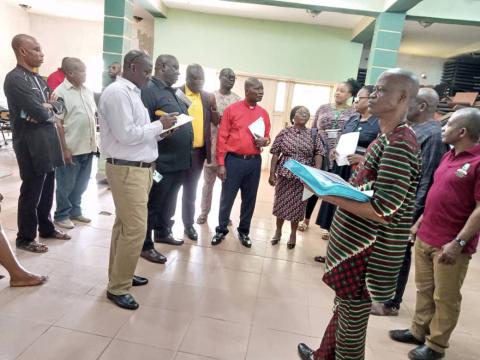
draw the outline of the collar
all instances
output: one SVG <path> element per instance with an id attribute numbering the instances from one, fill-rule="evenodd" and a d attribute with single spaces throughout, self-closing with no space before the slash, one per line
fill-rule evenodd
<path id="1" fill-rule="evenodd" d="M 116 83 L 117 82 L 119 82 L 124 84 L 128 89 L 132 90 L 139 89 L 135 84 L 123 77 L 117 77 Z"/>
<path id="2" fill-rule="evenodd" d="M 155 85 L 161 89 L 165 89 L 172 88 L 166 84 L 163 80 L 155 77 L 152 77 L 151 80 Z"/>
<path id="3" fill-rule="evenodd" d="M 243 101 L 244 106 L 247 107 L 247 108 L 252 110 L 256 108 L 257 106 L 257 105 L 256 103 L 253 107 L 250 105 L 248 103 L 245 98 Z"/>
<path id="4" fill-rule="evenodd" d="M 32 71 L 26 68 L 19 64 L 17 64 L 17 68 L 18 68 L 28 73 L 33 75 L 37 75 L 38 74 L 34 71 Z"/>
<path id="5" fill-rule="evenodd" d="M 84 85 L 82 85 L 78 88 L 76 88 L 71 82 L 70 83 L 66 77 L 63 82 L 65 87 L 67 90 L 76 89 L 80 89 L 84 87 Z"/>
<path id="6" fill-rule="evenodd" d="M 466 153 L 470 154 L 474 156 L 480 156 L 480 144 L 477 144 L 470 148 L 465 150 L 461 153 L 457 155 L 457 156 L 461 154 Z"/>
<path id="7" fill-rule="evenodd" d="M 192 92 L 186 84 L 185 85 L 185 95 L 189 97 L 199 97 L 200 95 L 200 93 L 196 93 Z"/>

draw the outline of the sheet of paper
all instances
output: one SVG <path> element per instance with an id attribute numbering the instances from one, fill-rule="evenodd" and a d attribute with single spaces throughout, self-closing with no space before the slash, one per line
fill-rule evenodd
<path id="1" fill-rule="evenodd" d="M 335 162 L 340 166 L 349 165 L 347 157 L 349 155 L 355 154 L 356 149 L 358 144 L 359 136 L 360 132 L 353 132 L 351 133 L 347 133 L 341 135 L 336 148 L 337 156 Z"/>
<path id="2" fill-rule="evenodd" d="M 302 201 L 306 201 L 307 200 L 313 195 L 314 195 L 314 193 L 310 191 L 310 190 L 305 187 L 304 188 L 302 197 Z"/>
<path id="3" fill-rule="evenodd" d="M 161 133 L 162 134 L 173 129 L 181 126 L 193 121 L 193 117 L 190 116 L 185 114 L 181 114 L 177 116 L 176 117 L 177 121 L 175 125 L 168 129 L 163 130 Z"/>
<path id="4" fill-rule="evenodd" d="M 249 129 L 254 137 L 257 138 L 264 137 L 265 135 L 265 125 L 263 117 L 259 117 L 258 119 L 249 125 Z"/>

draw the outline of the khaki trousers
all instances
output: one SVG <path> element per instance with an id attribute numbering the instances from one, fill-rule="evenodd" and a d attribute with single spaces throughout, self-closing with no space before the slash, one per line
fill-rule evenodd
<path id="1" fill-rule="evenodd" d="M 205 164 L 203 168 L 204 182 L 202 190 L 201 209 L 201 216 L 207 216 L 211 209 L 212 198 L 214 185 L 217 177 L 217 166 L 209 165 Z"/>
<path id="2" fill-rule="evenodd" d="M 467 272 L 468 266 L 471 256 L 463 253 L 459 255 L 454 265 L 448 265 L 437 262 L 441 252 L 440 248 L 432 247 L 417 237 L 415 245 L 415 280 L 417 289 L 416 306 L 411 328 L 412 334 L 418 339 L 426 339 L 426 345 L 435 351 L 443 353 L 449 344 L 449 339 L 457 323 L 460 312 L 462 297 L 460 291 Z"/>
<path id="3" fill-rule="evenodd" d="M 143 244 L 147 228 L 147 206 L 149 193 L 152 183 L 153 169 L 147 168 L 113 165 L 106 162 L 106 174 L 111 190 L 116 210 L 116 217 L 112 232 L 110 252 L 108 292 L 114 295 L 123 295 L 128 293 L 131 286 L 134 273 Z"/>

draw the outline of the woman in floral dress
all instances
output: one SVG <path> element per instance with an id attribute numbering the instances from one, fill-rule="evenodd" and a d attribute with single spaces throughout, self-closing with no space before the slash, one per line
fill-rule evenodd
<path id="1" fill-rule="evenodd" d="M 325 154 L 320 137 L 317 137 L 316 129 L 314 130 L 307 128 L 306 125 L 310 117 L 309 110 L 303 106 L 295 106 L 290 113 L 290 120 L 293 126 L 283 129 L 276 137 L 270 151 L 272 155 L 269 181 L 270 185 L 275 186 L 275 196 L 273 210 L 273 215 L 277 217 L 276 224 L 276 230 L 271 242 L 273 246 L 281 240 L 282 227 L 285 220 L 291 221 L 291 232 L 287 247 L 292 250 L 295 246 L 296 240 L 296 231 L 299 223 L 303 218 L 305 213 L 306 201 L 302 201 L 303 191 L 303 185 L 298 178 L 282 165 L 289 159 L 293 159 L 303 164 L 319 168 L 321 167 L 322 157 Z"/>

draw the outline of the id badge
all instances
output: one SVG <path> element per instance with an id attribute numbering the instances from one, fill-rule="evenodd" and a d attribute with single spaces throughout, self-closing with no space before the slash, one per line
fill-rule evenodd
<path id="1" fill-rule="evenodd" d="M 162 179 L 163 177 L 156 169 L 153 174 L 153 180 L 155 183 L 159 183 Z"/>

